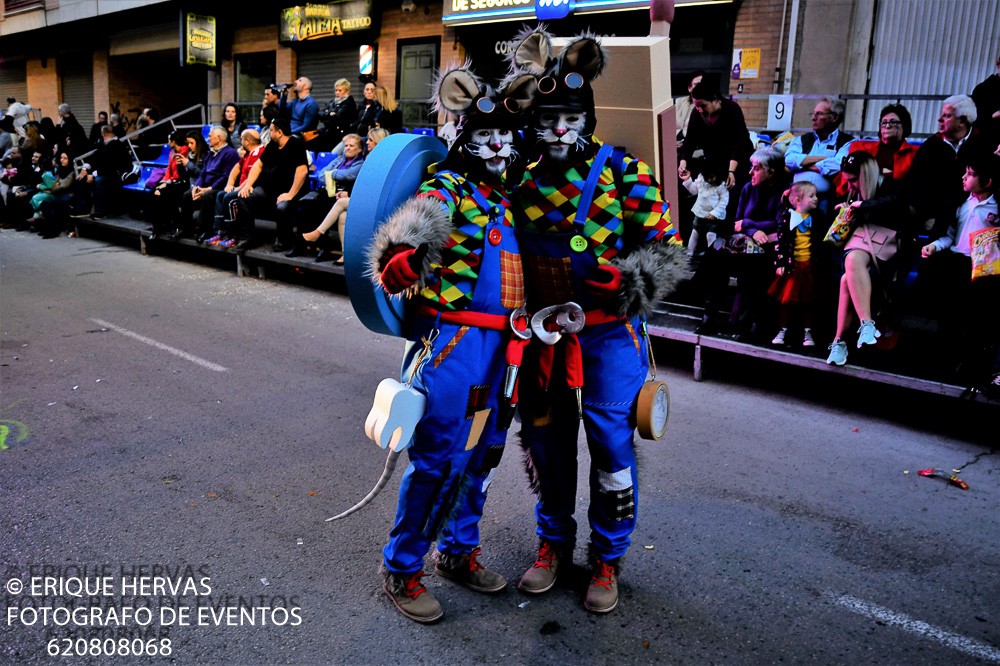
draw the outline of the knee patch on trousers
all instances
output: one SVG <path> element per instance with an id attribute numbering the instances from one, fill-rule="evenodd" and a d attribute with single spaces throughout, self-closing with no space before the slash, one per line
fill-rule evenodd
<path id="1" fill-rule="evenodd" d="M 626 468 L 613 473 L 598 470 L 598 481 L 601 493 L 605 496 L 610 517 L 614 520 L 621 521 L 634 519 L 635 513 L 634 488 L 632 482 L 631 468 Z"/>

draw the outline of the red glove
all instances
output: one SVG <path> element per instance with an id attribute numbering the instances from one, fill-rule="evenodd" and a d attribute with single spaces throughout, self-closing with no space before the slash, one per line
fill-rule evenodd
<path id="1" fill-rule="evenodd" d="M 425 243 L 418 248 L 402 245 L 389 248 L 380 261 L 382 268 L 380 280 L 386 291 L 391 294 L 397 294 L 406 290 L 419 280 L 423 260 L 427 253 L 428 248 Z"/>
<path id="2" fill-rule="evenodd" d="M 584 280 L 591 295 L 598 301 L 607 301 L 616 298 L 621 288 L 622 282 L 622 275 L 620 270 L 612 265 L 609 264 L 605 265 L 599 265 L 595 274 L 592 279 Z"/>

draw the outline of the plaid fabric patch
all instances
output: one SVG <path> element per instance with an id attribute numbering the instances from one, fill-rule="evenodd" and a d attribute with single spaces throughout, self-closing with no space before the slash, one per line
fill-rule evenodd
<path id="1" fill-rule="evenodd" d="M 580 233 L 589 239 L 591 248 L 601 263 L 607 263 L 621 251 L 626 236 L 630 243 L 644 243 L 665 238 L 674 243 L 680 244 L 670 218 L 669 204 L 662 199 L 662 194 L 648 165 L 631 155 L 626 155 L 619 184 L 615 182 L 614 172 L 610 164 L 605 165 L 599 178 L 586 220 L 575 220 L 582 188 L 593 162 L 593 157 L 578 166 L 556 174 L 545 172 L 536 165 L 529 167 L 517 191 L 518 211 L 516 223 L 520 229 L 542 233 Z M 601 144 L 595 139 L 595 149 Z"/>
<path id="2" fill-rule="evenodd" d="M 521 254 L 525 269 L 528 303 L 533 308 L 543 307 L 551 304 L 568 302 L 574 299 L 571 264 L 570 258 L 552 258 L 535 255 Z"/>
<path id="3" fill-rule="evenodd" d="M 501 191 L 485 184 L 475 185 L 458 174 L 447 171 L 442 171 L 423 184 L 419 191 L 421 196 L 433 197 L 444 203 L 451 214 L 453 228 L 443 249 L 441 264 L 432 266 L 432 282 L 420 292 L 423 297 L 447 310 L 461 310 L 470 304 L 480 270 L 486 225 L 488 218 L 487 212 L 480 209 L 470 195 L 475 186 L 491 205 L 502 205 L 505 209 L 505 223 L 512 227 L 513 221 L 510 202 Z"/>
<path id="4" fill-rule="evenodd" d="M 490 389 L 490 385 L 478 385 L 470 387 L 467 402 L 465 419 L 472 419 L 475 414 L 486 409 L 486 405 Z"/>
<path id="5" fill-rule="evenodd" d="M 434 367 L 437 368 L 447 357 L 469 330 L 469 326 L 461 326 L 454 336 L 434 359 Z"/>
<path id="6" fill-rule="evenodd" d="M 634 519 L 635 515 L 635 506 L 633 492 L 633 487 L 608 493 L 607 493 L 611 517 L 614 521 L 622 521 Z"/>
<path id="7" fill-rule="evenodd" d="M 501 303 L 504 308 L 513 309 L 525 306 L 525 298 L 523 268 L 520 255 L 501 250 L 500 254 L 501 274 Z"/>

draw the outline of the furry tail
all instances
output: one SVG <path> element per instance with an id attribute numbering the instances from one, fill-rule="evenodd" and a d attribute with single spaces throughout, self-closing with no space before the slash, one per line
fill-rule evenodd
<path id="1" fill-rule="evenodd" d="M 627 317 L 637 314 L 649 317 L 658 302 L 674 291 L 680 282 L 689 277 L 688 256 L 683 246 L 659 242 L 640 247 L 625 257 L 612 262 L 622 273 L 622 287 L 620 293 L 620 314 Z"/>

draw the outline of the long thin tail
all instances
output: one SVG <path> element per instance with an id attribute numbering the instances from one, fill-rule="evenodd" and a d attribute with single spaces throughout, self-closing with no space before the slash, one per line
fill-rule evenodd
<path id="1" fill-rule="evenodd" d="M 391 478 L 397 462 L 400 453 L 395 451 L 390 451 L 388 455 L 382 475 L 374 487 L 365 497 L 352 507 L 337 515 L 326 519 L 326 522 L 338 520 L 348 516 L 358 511 L 368 505 L 382 490 L 387 484 Z"/>

